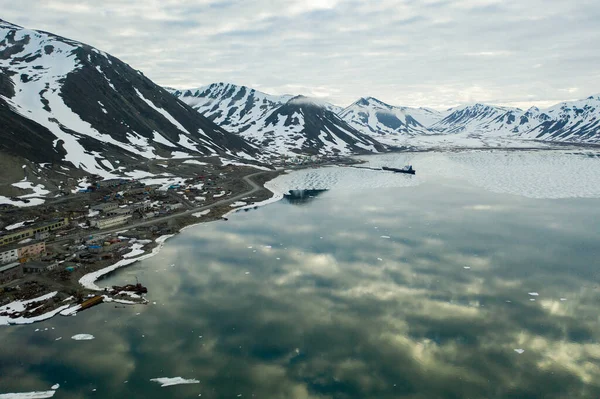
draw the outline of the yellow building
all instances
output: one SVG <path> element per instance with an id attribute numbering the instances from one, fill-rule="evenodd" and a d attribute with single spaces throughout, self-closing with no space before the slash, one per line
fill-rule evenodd
<path id="1" fill-rule="evenodd" d="M 22 240 L 27 238 L 31 238 L 35 237 L 36 233 L 40 233 L 54 231 L 68 226 L 69 222 L 69 218 L 62 218 L 64 219 L 59 219 L 34 227 L 32 227 L 14 232 L 8 234 L 0 235 L 0 246 L 18 242 Z"/>

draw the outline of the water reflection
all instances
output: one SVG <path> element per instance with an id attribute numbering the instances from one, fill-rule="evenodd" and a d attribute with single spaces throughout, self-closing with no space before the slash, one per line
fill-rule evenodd
<path id="1" fill-rule="evenodd" d="M 94 387 L 98 397 L 201 397 L 336 398 L 587 398 L 600 396 L 600 331 L 597 321 L 598 286 L 596 264 L 600 236 L 598 200 L 535 200 L 494 194 L 455 184 L 449 185 L 424 185 L 407 189 L 389 189 L 349 196 L 332 191 L 298 207 L 283 201 L 250 213 L 238 213 L 228 221 L 198 226 L 171 240 L 158 256 L 121 272 L 103 284 L 139 279 L 149 288 L 151 305 L 117 310 L 107 304 L 73 318 L 54 320 L 40 325 L 0 330 L 3 344 L 0 359 L 0 392 L 43 388 L 60 381 L 60 397 L 88 397 Z M 179 376 L 201 380 L 199 385 L 159 388 L 150 378 Z M 94 341 L 77 342 L 67 339 L 75 333 L 94 333 Z M 33 329 L 52 325 L 58 329 L 36 334 Z M 53 341 L 59 333 L 64 340 Z"/>
<path id="2" fill-rule="evenodd" d="M 315 199 L 320 195 L 328 191 L 329 190 L 291 190 L 283 196 L 283 200 L 288 203 L 296 205 L 302 205 L 311 202 Z"/>

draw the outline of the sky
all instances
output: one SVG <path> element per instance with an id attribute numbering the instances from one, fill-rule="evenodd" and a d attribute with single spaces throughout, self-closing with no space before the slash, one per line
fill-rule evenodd
<path id="1" fill-rule="evenodd" d="M 184 89 L 219 82 L 242 84 L 270 94 L 302 94 L 345 106 L 362 97 L 372 96 L 393 105 L 420 106 L 443 109 L 460 104 L 477 102 L 524 107 L 534 105 L 545 107 L 564 100 L 581 99 L 600 92 L 600 2 L 596 0 L 381 0 L 377 1 L 347 0 L 128 0 L 78 0 L 30 0 L 26 1 L 0 0 L 0 18 L 28 28 L 44 30 L 92 45 L 119 58 L 161 85 Z"/>

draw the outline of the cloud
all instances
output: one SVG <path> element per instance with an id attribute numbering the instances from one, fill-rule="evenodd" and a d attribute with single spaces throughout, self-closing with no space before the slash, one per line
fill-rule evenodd
<path id="1" fill-rule="evenodd" d="M 62 0 L 19 2 L 0 0 L 4 18 L 15 23 L 52 32 L 91 44 L 122 59 L 161 85 L 188 88 L 221 81 L 265 87 L 273 94 L 289 94 L 289 83 L 299 85 L 299 91 L 291 94 L 319 95 L 325 100 L 344 106 L 363 96 L 373 96 L 392 104 L 447 108 L 465 101 L 502 103 L 539 104 L 600 92 L 596 69 L 600 55 L 589 50 L 600 47 L 600 2 L 497 1 L 432 1 L 294 0 L 283 4 L 269 0 L 230 1 L 138 0 L 126 2 L 109 0 L 99 3 L 89 0 L 74 4 Z M 576 92 L 562 91 L 566 88 L 587 88 Z"/>

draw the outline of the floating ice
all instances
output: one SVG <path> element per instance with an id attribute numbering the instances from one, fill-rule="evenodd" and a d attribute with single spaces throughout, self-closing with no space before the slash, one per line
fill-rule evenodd
<path id="1" fill-rule="evenodd" d="M 382 235 L 381 238 L 388 239 L 392 238 L 390 236 Z"/>
<path id="2" fill-rule="evenodd" d="M 539 296 L 539 293 L 535 292 L 529 292 L 528 294 L 531 296 Z"/>
<path id="3" fill-rule="evenodd" d="M 53 390 L 57 390 L 60 386 L 60 384 L 56 384 L 52 386 L 51 389 Z"/>
<path id="4" fill-rule="evenodd" d="M 525 350 L 520 348 L 516 349 L 514 349 L 515 352 L 519 354 L 521 354 L 525 352 Z"/>
<path id="5" fill-rule="evenodd" d="M 70 338 L 77 341 L 88 340 L 92 340 L 96 338 L 93 335 L 89 334 L 77 334 L 73 336 Z"/>
<path id="6" fill-rule="evenodd" d="M 52 398 L 56 392 L 54 389 L 50 391 L 43 391 L 23 393 L 14 393 L 0 394 L 0 399 L 39 399 Z"/>
<path id="7" fill-rule="evenodd" d="M 200 383 L 200 381 L 195 379 L 185 379 L 181 377 L 175 377 L 171 378 L 167 377 L 159 377 L 161 378 L 156 378 L 150 379 L 150 381 L 160 383 L 162 388 L 163 387 L 185 384 L 196 384 Z"/>

